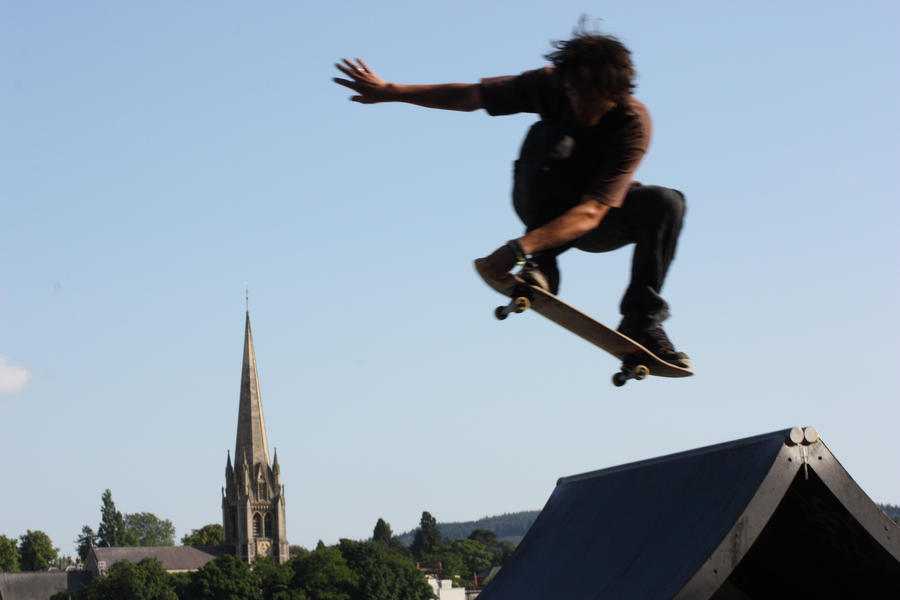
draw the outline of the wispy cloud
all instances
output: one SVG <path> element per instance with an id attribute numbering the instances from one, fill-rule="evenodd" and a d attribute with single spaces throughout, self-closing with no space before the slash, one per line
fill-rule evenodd
<path id="1" fill-rule="evenodd" d="M 0 394 L 7 394 L 16 392 L 23 388 L 31 377 L 31 373 L 24 367 L 8 364 L 6 357 L 0 355 Z"/>

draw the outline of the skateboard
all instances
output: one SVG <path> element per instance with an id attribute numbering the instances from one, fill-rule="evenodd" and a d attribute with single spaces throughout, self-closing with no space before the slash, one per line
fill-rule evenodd
<path id="1" fill-rule="evenodd" d="M 692 371 L 663 360 L 630 338 L 590 317 L 542 288 L 532 285 L 518 275 L 510 274 L 509 278 L 501 282 L 484 277 L 476 261 L 476 268 L 486 283 L 500 293 L 509 297 L 511 301 L 506 305 L 497 307 L 493 313 L 497 319 L 504 320 L 511 314 L 521 313 L 530 309 L 604 350 L 622 361 L 621 369 L 612 376 L 612 383 L 620 388 L 630 379 L 641 380 L 650 375 L 674 378 L 692 376 Z"/>

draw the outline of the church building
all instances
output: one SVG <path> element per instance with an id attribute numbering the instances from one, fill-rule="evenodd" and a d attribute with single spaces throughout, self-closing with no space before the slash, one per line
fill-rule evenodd
<path id="1" fill-rule="evenodd" d="M 274 557 L 280 565 L 289 559 L 289 545 L 286 535 L 284 488 L 280 481 L 280 469 L 276 450 L 274 460 L 270 458 L 249 316 L 249 310 L 246 317 L 240 396 L 234 462 L 230 453 L 227 460 L 222 504 L 225 545 L 233 548 L 236 556 L 249 563 L 259 556 Z"/>

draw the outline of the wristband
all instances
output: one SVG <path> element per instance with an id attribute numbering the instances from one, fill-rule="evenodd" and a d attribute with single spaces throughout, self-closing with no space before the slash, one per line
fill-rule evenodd
<path id="1" fill-rule="evenodd" d="M 527 257 L 522 248 L 519 242 L 515 239 L 508 241 L 507 246 L 513 251 L 516 261 L 516 265 L 524 265 L 527 261 Z"/>

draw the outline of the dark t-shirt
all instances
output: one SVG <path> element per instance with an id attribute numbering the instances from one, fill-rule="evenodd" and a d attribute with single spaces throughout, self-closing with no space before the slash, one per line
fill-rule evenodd
<path id="1" fill-rule="evenodd" d="M 481 83 L 482 103 L 490 115 L 504 115 L 522 112 L 536 113 L 542 118 L 531 129 L 525 139 L 516 165 L 513 196 L 517 212 L 529 228 L 538 227 L 588 198 L 592 198 L 612 207 L 621 206 L 636 170 L 649 145 L 651 122 L 646 106 L 634 98 L 606 113 L 597 125 L 588 127 L 577 121 L 561 82 L 551 66 L 517 75 L 484 79 Z"/>

